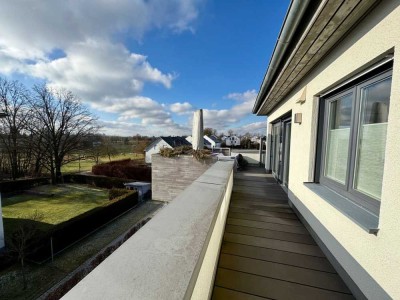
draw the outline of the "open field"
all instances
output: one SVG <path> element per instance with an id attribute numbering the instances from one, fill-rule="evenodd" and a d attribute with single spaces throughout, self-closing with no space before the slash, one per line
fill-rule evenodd
<path id="1" fill-rule="evenodd" d="M 88 159 L 82 160 L 78 161 L 74 161 L 67 164 L 62 167 L 62 172 L 65 173 L 76 172 L 91 171 L 93 165 L 95 165 L 95 161 L 92 159 Z M 123 153 L 118 155 L 111 157 L 111 161 L 113 161 L 125 159 L 143 159 L 145 155 L 141 154 L 129 153 Z M 99 162 L 102 163 L 108 162 L 110 161 L 108 157 L 106 156 L 101 156 Z"/>
<path id="2" fill-rule="evenodd" d="M 109 202 L 108 197 L 108 192 L 106 189 L 92 188 L 86 186 L 74 184 L 62 184 L 55 186 L 45 185 L 34 188 L 24 193 L 2 198 L 2 206 L 5 231 L 11 230 L 20 219 L 31 219 L 36 210 L 41 217 L 38 225 L 40 229 L 46 231 L 46 227 L 50 227 L 70 219 L 85 212 Z"/>

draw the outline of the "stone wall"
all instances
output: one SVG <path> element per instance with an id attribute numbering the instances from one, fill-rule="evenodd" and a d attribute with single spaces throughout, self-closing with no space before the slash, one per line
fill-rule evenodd
<path id="1" fill-rule="evenodd" d="M 170 202 L 188 186 L 208 169 L 212 165 L 217 161 L 214 159 L 210 159 L 199 161 L 195 158 L 191 156 L 182 156 L 170 158 L 166 158 L 157 154 L 152 156 L 152 199 L 162 201 Z"/>

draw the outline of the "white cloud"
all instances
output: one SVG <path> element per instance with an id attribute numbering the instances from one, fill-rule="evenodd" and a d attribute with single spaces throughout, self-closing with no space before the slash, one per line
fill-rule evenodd
<path id="1" fill-rule="evenodd" d="M 108 99 L 103 102 L 99 104 L 93 103 L 92 107 L 111 113 L 115 113 L 119 115 L 118 121 L 127 121 L 131 120 L 140 119 L 143 125 L 169 125 L 173 124 L 170 113 L 166 112 L 165 106 L 155 101 L 150 98 L 141 96 L 137 96 L 133 97 L 120 99 L 117 102 L 112 99 Z"/>
<path id="2" fill-rule="evenodd" d="M 234 131 L 235 132 L 239 134 L 244 134 L 248 132 L 253 134 L 257 134 L 266 135 L 267 123 L 266 121 L 262 121 L 260 122 L 256 122 L 237 127 L 233 129 Z"/>
<path id="3" fill-rule="evenodd" d="M 122 45 L 118 44 L 114 45 L 105 41 L 99 41 L 89 40 L 84 42 L 73 45 L 64 50 L 67 56 L 51 61 L 41 61 L 32 65 L 25 65 L 23 71 L 36 77 L 45 79 L 54 87 L 60 87 L 68 89 L 79 95 L 84 101 L 91 102 L 100 102 L 104 99 L 116 98 L 116 99 L 140 94 L 145 82 L 152 82 L 161 84 L 170 89 L 174 76 L 171 74 L 164 74 L 159 70 L 151 66 L 145 56 L 137 54 L 131 53 Z"/>
<path id="4" fill-rule="evenodd" d="M 187 115 L 193 113 L 194 109 L 194 108 L 190 103 L 186 102 L 181 103 L 177 102 L 170 105 L 170 111 L 179 115 Z"/>
<path id="5" fill-rule="evenodd" d="M 0 72 L 7 73 L 17 72 L 47 80 L 52 86 L 61 86 L 71 90 L 87 101 L 112 96 L 112 93 L 126 97 L 140 93 L 145 82 L 160 83 L 170 89 L 174 74 L 166 74 L 150 65 L 145 56 L 131 52 L 123 45 L 112 39 L 115 34 L 122 32 L 141 38 L 144 33 L 152 28 L 166 26 L 181 30 L 190 29 L 189 23 L 197 16 L 195 7 L 196 1 L 139 1 L 122 0 L 117 3 L 92 1 L 40 1 L 27 5 L 20 1 L 9 1 L 3 4 L 0 13 Z M 65 57 L 52 60 L 51 55 L 56 48 L 65 52 Z"/>
<path id="6" fill-rule="evenodd" d="M 249 90 L 242 93 L 232 93 L 228 94 L 225 98 L 231 99 L 244 102 L 250 101 L 254 102 L 255 98 L 257 95 L 257 94 L 256 90 L 252 89 L 254 90 Z"/>
<path id="7" fill-rule="evenodd" d="M 244 118 L 251 115 L 251 112 L 257 93 L 255 90 L 249 90 L 243 93 L 233 93 L 226 96 L 225 98 L 233 99 L 240 102 L 229 109 L 223 109 L 219 110 L 213 109 L 203 109 L 204 123 L 205 127 L 211 127 L 216 129 L 220 131 L 224 131 L 230 126 L 238 122 Z"/>
<path id="8" fill-rule="evenodd" d="M 146 32 L 154 28 L 168 27 L 175 31 L 192 30 L 191 24 L 197 17 L 198 13 L 197 9 L 199 0 L 174 0 L 170 1 L 160 0 L 130 0 L 108 1 L 87 0 L 73 1 L 62 1 L 44 0 L 30 2 L 28 6 L 25 1 L 2 1 L 2 8 L 0 14 L 0 48 L 7 48 L 12 57 L 28 59 L 43 58 L 55 48 L 64 49 L 73 43 L 84 41 L 89 38 L 98 40 L 107 39 L 114 34 L 122 32 L 132 36 L 140 40 Z"/>
<path id="9" fill-rule="evenodd" d="M 181 102 L 165 105 L 142 95 L 145 84 L 157 84 L 167 88 L 171 87 L 176 76 L 172 70 L 161 70 L 151 64 L 151 59 L 142 54 L 134 53 L 125 46 L 121 38 L 132 37 L 140 41 L 147 32 L 156 29 L 167 29 L 178 33 L 186 30 L 193 31 L 193 22 L 197 19 L 199 6 L 204 0 L 132 0 L 104 1 L 91 0 L 65 1 L 42 0 L 27 4 L 23 1 L 3 1 L 0 13 L 0 73 L 9 74 L 16 72 L 29 76 L 46 80 L 50 86 L 66 88 L 72 91 L 93 108 L 117 115 L 116 121 L 102 122 L 109 127 L 109 134 L 132 134 L 189 134 L 191 125 L 190 120 L 194 107 L 190 102 Z M 204 122 L 205 126 L 223 130 L 230 128 L 237 122 L 250 115 L 256 94 L 256 90 L 249 90 L 242 93 L 230 93 L 224 98 L 235 100 L 233 107 L 226 109 L 204 109 Z M 188 127 L 177 124 L 173 119 L 174 115 L 188 115 Z"/>
<path id="10" fill-rule="evenodd" d="M 177 136 L 184 135 L 189 135 L 191 130 L 189 128 L 176 124 L 167 124 L 162 126 L 152 125 L 145 125 L 138 123 L 127 122 L 119 121 L 105 121 L 103 120 L 98 122 L 102 127 L 101 132 L 108 135 L 132 136 L 137 134 L 150 136 L 154 136 L 177 135 Z"/>
<path id="11" fill-rule="evenodd" d="M 144 86 L 148 83 L 162 84 L 165 88 L 170 88 L 175 77 L 174 73 L 162 71 L 151 65 L 146 56 L 131 52 L 123 43 L 124 39 L 132 37 L 140 41 L 146 32 L 156 29 L 167 28 L 174 32 L 193 31 L 192 23 L 197 18 L 199 3 L 204 0 L 134 0 L 100 1 L 94 0 L 62 1 L 45 0 L 32 2 L 28 4 L 24 1 L 3 1 L 0 13 L 0 73 L 7 74 L 18 73 L 46 80 L 50 86 L 65 88 L 72 91 L 84 101 L 100 111 L 112 112 L 119 115 L 119 122 L 138 118 L 142 124 L 151 124 L 166 126 L 175 130 L 182 130 L 179 125 L 174 123 L 166 107 L 149 98 L 140 96 Z"/>

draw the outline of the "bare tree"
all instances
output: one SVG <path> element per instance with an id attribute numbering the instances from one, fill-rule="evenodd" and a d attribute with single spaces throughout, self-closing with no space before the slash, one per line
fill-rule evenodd
<path id="1" fill-rule="evenodd" d="M 23 85 L 16 81 L 10 81 L 0 78 L 0 110 L 7 114 L 5 117 L 0 119 L 0 140 L 3 147 L 7 154 L 11 169 L 11 175 L 14 180 L 25 172 L 29 167 L 30 157 L 30 152 L 26 145 L 26 138 L 29 119 L 31 121 L 29 104 L 28 100 L 29 96 L 28 92 Z"/>
<path id="2" fill-rule="evenodd" d="M 97 132 L 98 128 L 96 120 L 72 92 L 61 89 L 52 89 L 45 85 L 39 85 L 33 87 L 34 95 L 32 99 L 32 108 L 34 121 L 33 131 L 36 136 L 42 140 L 42 143 L 48 147 L 47 155 L 45 157 L 44 165 L 50 172 L 53 185 L 62 181 L 61 170 L 62 166 L 70 161 L 66 158 L 77 152 L 85 150 L 84 140 Z"/>
<path id="3" fill-rule="evenodd" d="M 36 210 L 35 209 L 34 213 L 28 216 L 23 220 L 21 220 L 12 233 L 9 239 L 9 243 L 8 248 L 17 255 L 21 268 L 23 287 L 24 291 L 27 287 L 27 283 L 25 263 L 26 256 L 32 251 L 31 246 L 35 242 L 35 238 L 38 232 L 37 224 L 43 219 L 43 215 Z"/>
<path id="4" fill-rule="evenodd" d="M 103 136 L 102 141 L 102 147 L 104 155 L 108 156 L 109 161 L 111 161 L 111 157 L 116 156 L 118 153 L 117 149 L 114 146 L 110 137 L 108 136 Z"/>
<path id="5" fill-rule="evenodd" d="M 217 135 L 217 130 L 212 128 L 205 128 L 204 131 L 204 135 L 210 136 L 213 135 Z"/>

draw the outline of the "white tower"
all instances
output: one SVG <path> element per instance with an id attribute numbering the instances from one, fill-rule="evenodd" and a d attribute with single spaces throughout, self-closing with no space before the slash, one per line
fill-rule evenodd
<path id="1" fill-rule="evenodd" d="M 203 114 L 202 109 L 199 110 L 194 112 L 193 118 L 192 139 L 192 146 L 194 150 L 200 150 L 204 149 L 204 141 L 203 118 Z"/>

